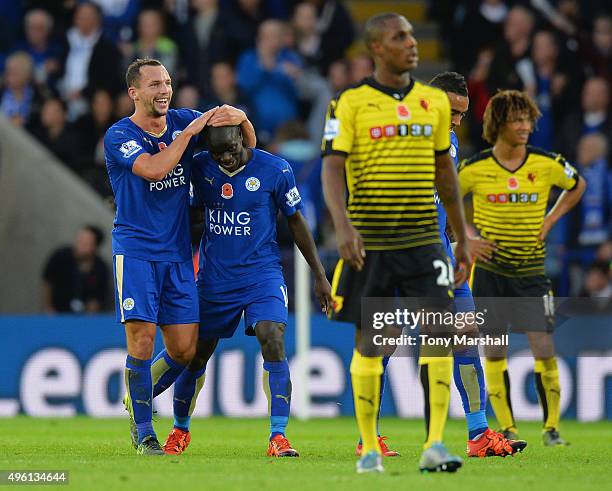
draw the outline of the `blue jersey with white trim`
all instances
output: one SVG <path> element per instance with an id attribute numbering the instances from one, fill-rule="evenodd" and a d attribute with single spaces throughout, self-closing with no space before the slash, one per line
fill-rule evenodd
<path id="1" fill-rule="evenodd" d="M 284 159 L 261 150 L 252 149 L 252 157 L 245 165 L 231 174 L 214 162 L 207 152 L 200 152 L 194 158 L 192 174 L 192 206 L 205 207 L 205 229 L 200 248 L 200 265 L 198 275 L 198 284 L 207 293 L 227 292 L 252 285 L 268 279 L 282 277 L 282 271 L 279 246 L 276 241 L 276 222 L 279 209 L 287 218 L 302 208 L 301 198 L 296 185 L 292 168 Z"/>
<path id="2" fill-rule="evenodd" d="M 436 190 L 434 197 L 437 208 L 439 229 L 443 245 L 451 258 L 453 258 L 452 250 L 450 246 L 451 242 L 447 234 L 446 235 L 447 216 L 446 212 L 437 192 Z M 451 142 L 449 152 L 454 161 L 454 162 L 457 167 L 459 163 L 458 152 L 458 140 L 454 131 L 450 131 L 450 138 Z"/>
<path id="3" fill-rule="evenodd" d="M 171 109 L 166 116 L 166 130 L 157 137 L 143 130 L 128 118 L 123 118 L 108 129 L 104 139 L 106 165 L 117 207 L 112 235 L 113 243 L 113 254 L 121 254 L 145 260 L 181 262 L 191 259 L 189 212 L 189 188 L 191 164 L 196 138 L 192 139 L 176 167 L 160 181 L 151 182 L 133 173 L 132 167 L 137 157 L 143 153 L 156 154 L 171 144 L 178 134 L 202 113 L 188 109 Z"/>

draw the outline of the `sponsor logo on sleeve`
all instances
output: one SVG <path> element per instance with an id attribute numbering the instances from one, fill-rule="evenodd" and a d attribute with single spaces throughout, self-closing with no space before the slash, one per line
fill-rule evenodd
<path id="1" fill-rule="evenodd" d="M 338 136 L 340 132 L 340 124 L 339 120 L 335 118 L 331 118 L 326 122 L 324 130 L 324 140 L 332 140 Z"/>
<path id="2" fill-rule="evenodd" d="M 285 195 L 287 199 L 287 201 L 286 202 L 288 206 L 292 206 L 292 207 L 296 205 L 301 201 L 301 197 L 297 188 L 298 187 L 292 187 Z"/>
<path id="3" fill-rule="evenodd" d="M 128 158 L 130 157 L 142 149 L 142 148 L 135 140 L 131 140 L 126 142 L 125 142 L 121 145 L 120 150 L 122 153 L 124 158 Z"/>

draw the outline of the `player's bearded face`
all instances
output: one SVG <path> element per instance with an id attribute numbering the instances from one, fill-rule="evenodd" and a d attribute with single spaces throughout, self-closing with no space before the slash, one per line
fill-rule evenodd
<path id="1" fill-rule="evenodd" d="M 173 94 L 170 76 L 163 66 L 158 67 L 146 66 L 141 68 L 142 76 L 138 96 L 146 111 L 150 115 L 154 117 L 164 116 L 168 111 Z"/>

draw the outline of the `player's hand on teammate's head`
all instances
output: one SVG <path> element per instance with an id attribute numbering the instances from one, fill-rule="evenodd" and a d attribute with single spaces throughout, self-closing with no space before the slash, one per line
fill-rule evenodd
<path id="1" fill-rule="evenodd" d="M 213 117 L 209 120 L 208 124 L 215 127 L 222 126 L 235 126 L 239 125 L 247 119 L 245 112 L 230 105 L 224 104 L 215 113 Z"/>
<path id="2" fill-rule="evenodd" d="M 468 238 L 470 252 L 472 257 L 484 262 L 489 262 L 492 257 L 494 252 L 496 249 L 496 243 L 492 241 L 484 239 L 480 237 Z"/>
<path id="3" fill-rule="evenodd" d="M 455 251 L 455 258 L 456 260 L 454 272 L 454 283 L 455 287 L 459 287 L 468 279 L 471 269 L 472 263 L 471 254 L 468 240 L 462 242 L 458 242 Z"/>
<path id="4" fill-rule="evenodd" d="M 209 121 L 219 108 L 219 106 L 215 106 L 202 114 L 202 115 L 195 119 L 185 128 L 184 132 L 187 132 L 188 135 L 193 136 L 198 135 L 202 131 Z"/>
<path id="5" fill-rule="evenodd" d="M 314 290 L 315 294 L 319 300 L 322 312 L 327 314 L 331 310 L 332 302 L 331 289 L 331 285 L 327 279 L 324 275 L 319 277 L 315 277 L 314 286 Z"/>

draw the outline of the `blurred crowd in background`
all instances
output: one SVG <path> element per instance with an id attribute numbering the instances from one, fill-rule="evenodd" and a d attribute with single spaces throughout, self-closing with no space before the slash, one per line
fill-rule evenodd
<path id="1" fill-rule="evenodd" d="M 173 106 L 203 110 L 226 103 L 243 109 L 257 128 L 259 145 L 286 158 L 293 166 L 305 204 L 305 214 L 316 235 L 324 259 L 331 268 L 336 258 L 333 230 L 324 207 L 320 182 L 320 141 L 326 108 L 332 95 L 372 74 L 373 64 L 360 40 L 361 26 L 355 23 L 345 0 L 21 0 L 0 0 L 0 113 L 29 132 L 112 205 L 112 194 L 105 170 L 102 137 L 110 125 L 134 111 L 123 81 L 126 67 L 137 57 L 156 57 L 168 68 L 173 80 Z M 524 89 L 535 98 L 543 115 L 530 142 L 547 150 L 560 152 L 577 166 L 589 185 L 580 205 L 557 225 L 549 237 L 547 267 L 558 295 L 612 296 L 612 122 L 610 108 L 612 76 L 612 9 L 606 0 L 459 1 L 439 0 L 427 2 L 428 21 L 436 24 L 446 66 L 467 76 L 470 95 L 470 112 L 461 129 L 462 157 L 487 146 L 481 136 L 484 109 L 489 98 L 500 88 Z M 289 234 L 281 228 L 278 241 L 290 250 Z"/>

